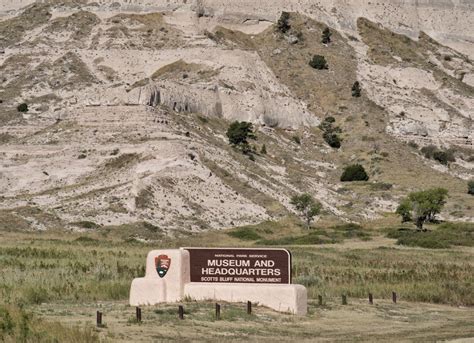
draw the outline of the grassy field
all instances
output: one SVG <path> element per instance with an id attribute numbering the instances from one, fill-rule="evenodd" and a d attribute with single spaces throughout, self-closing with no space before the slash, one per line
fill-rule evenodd
<path id="1" fill-rule="evenodd" d="M 354 335 L 354 340 L 365 340 L 372 336 L 363 327 L 372 321 L 387 329 L 376 337 L 388 339 L 390 333 L 403 332 L 413 339 L 423 337 L 453 338 L 458 337 L 474 337 L 474 290 L 474 251 L 468 238 L 463 246 L 429 249 L 399 245 L 396 239 L 385 237 L 393 235 L 394 229 L 388 229 L 382 225 L 320 225 L 309 232 L 303 229 L 291 218 L 278 223 L 266 222 L 256 226 L 170 238 L 151 244 L 142 243 L 109 234 L 106 239 L 100 232 L 87 234 L 56 232 L 35 233 L 13 232 L 0 232 L 0 320 L 0 337 L 7 341 L 50 341 L 51 337 L 64 337 L 58 341 L 132 340 L 141 337 L 146 340 L 207 337 L 212 340 L 238 338 L 269 340 L 276 331 L 282 337 L 292 336 L 307 340 L 317 334 L 322 339 L 341 339 L 347 335 Z M 181 322 L 176 319 L 176 307 L 169 305 L 144 309 L 146 321 L 139 325 L 133 322 L 133 309 L 126 305 L 131 279 L 144 275 L 145 259 L 148 250 L 158 247 L 199 246 L 257 246 L 281 244 L 293 252 L 294 282 L 307 286 L 310 300 L 309 317 L 301 318 L 276 313 L 264 308 L 257 308 L 255 316 L 248 318 L 242 306 L 226 304 L 222 321 L 216 323 L 212 317 L 212 304 L 190 302 L 186 304 L 188 321 Z M 104 311 L 107 327 L 99 330 L 92 327 L 95 312 L 99 307 Z M 438 227 L 431 227 L 427 234 L 435 234 L 438 239 L 443 239 L 439 232 L 458 230 L 458 225 L 443 224 Z M 390 303 L 392 291 L 397 291 L 401 303 L 396 305 Z M 366 299 L 369 292 L 374 294 L 376 306 L 368 305 Z M 342 293 L 349 297 L 349 306 L 339 305 Z M 312 245 L 302 245 L 303 240 L 312 236 Z M 318 295 L 323 295 L 324 306 L 317 305 Z"/>

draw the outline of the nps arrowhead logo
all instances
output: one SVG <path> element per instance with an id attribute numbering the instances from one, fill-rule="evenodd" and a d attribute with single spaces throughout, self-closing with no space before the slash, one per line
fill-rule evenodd
<path id="1" fill-rule="evenodd" d="M 166 255 L 160 255 L 156 257 L 155 258 L 155 264 L 156 270 L 159 276 L 162 278 L 166 275 L 170 267 L 171 262 L 171 258 L 170 258 Z"/>

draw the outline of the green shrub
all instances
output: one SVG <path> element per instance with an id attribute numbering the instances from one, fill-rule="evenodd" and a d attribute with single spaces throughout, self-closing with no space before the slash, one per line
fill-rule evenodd
<path id="1" fill-rule="evenodd" d="M 360 97 L 361 95 L 361 89 L 360 84 L 357 80 L 353 85 L 351 90 L 352 92 L 352 97 Z"/>
<path id="2" fill-rule="evenodd" d="M 26 103 L 22 103 L 17 106 L 17 108 L 18 112 L 25 113 L 29 111 L 28 105 Z"/>
<path id="3" fill-rule="evenodd" d="M 277 23 L 277 28 L 281 33 L 285 33 L 289 31 L 291 27 L 289 24 L 290 14 L 287 12 L 282 12 L 282 13 Z"/>
<path id="4" fill-rule="evenodd" d="M 353 164 L 355 165 L 350 165 L 346 167 L 340 179 L 342 182 L 359 181 L 366 181 L 370 178 L 369 177 L 362 165 L 358 164 Z"/>
<path id="5" fill-rule="evenodd" d="M 260 235 L 255 232 L 252 228 L 248 227 L 243 227 L 227 233 L 229 236 L 243 240 L 250 241 L 258 240 L 262 238 Z"/>
<path id="6" fill-rule="evenodd" d="M 323 138 L 329 146 L 330 146 L 337 149 L 341 147 L 341 139 L 338 134 L 341 131 L 339 127 L 334 127 L 333 125 L 335 122 L 335 118 L 331 116 L 327 116 L 322 122 L 319 127 L 324 133 L 323 134 Z"/>
<path id="7" fill-rule="evenodd" d="M 426 231 L 413 230 L 405 228 L 393 229 L 388 232 L 387 237 L 397 239 L 397 245 L 413 246 L 434 249 L 440 249 L 449 248 L 453 246 L 474 246 L 474 224 L 470 223 L 443 223 L 435 228 L 434 230 Z"/>
<path id="8" fill-rule="evenodd" d="M 433 145 L 424 146 L 421 150 L 422 153 L 426 158 L 435 160 L 440 163 L 444 165 L 448 165 L 450 162 L 454 162 L 455 160 L 454 152 L 451 150 L 444 150 L 444 151 L 437 148 L 437 147 Z"/>
<path id="9" fill-rule="evenodd" d="M 301 141 L 299 137 L 300 136 L 295 136 L 297 135 L 293 136 L 292 135 L 292 139 L 296 144 L 301 145 Z"/>
<path id="10" fill-rule="evenodd" d="M 252 123 L 243 121 L 244 122 L 234 121 L 229 127 L 226 134 L 229 140 L 230 144 L 240 149 L 244 154 L 250 153 L 252 150 L 249 144 L 248 139 L 257 139 L 253 131 L 253 127 Z"/>
<path id="11" fill-rule="evenodd" d="M 473 195 L 474 195 L 474 180 L 470 180 L 468 183 L 468 194 Z"/>
<path id="12" fill-rule="evenodd" d="M 325 132 L 323 135 L 323 137 L 325 141 L 329 146 L 333 148 L 338 149 L 341 147 L 341 140 L 339 136 L 336 133 L 332 132 Z"/>
<path id="13" fill-rule="evenodd" d="M 320 55 L 314 55 L 312 59 L 310 60 L 309 65 L 313 68 L 319 70 L 321 70 L 328 69 L 328 65 L 326 60 L 324 56 Z"/>
<path id="14" fill-rule="evenodd" d="M 455 160 L 455 158 L 453 152 L 449 150 L 445 151 L 435 151 L 433 154 L 433 159 L 444 165 L 448 165 L 450 162 L 454 162 Z"/>
<path id="15" fill-rule="evenodd" d="M 267 152 L 266 146 L 264 143 L 261 148 L 261 149 L 260 153 L 264 155 L 268 153 Z"/>
<path id="16" fill-rule="evenodd" d="M 434 158 L 433 157 L 435 152 L 439 150 L 438 149 L 436 146 L 433 145 L 429 145 L 422 148 L 421 149 L 422 154 L 427 158 L 430 159 Z"/>
<path id="17" fill-rule="evenodd" d="M 331 42 L 331 38 L 332 34 L 329 28 L 327 27 L 323 30 L 322 35 L 322 43 L 325 44 L 329 44 Z"/>

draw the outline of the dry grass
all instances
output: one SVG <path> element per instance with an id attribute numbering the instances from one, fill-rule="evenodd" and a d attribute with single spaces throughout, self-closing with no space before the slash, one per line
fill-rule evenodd
<path id="1" fill-rule="evenodd" d="M 88 39 L 94 27 L 100 23 L 100 19 L 94 14 L 90 12 L 82 10 L 66 17 L 59 17 L 51 21 L 43 31 L 46 35 L 51 33 L 62 34 L 69 34 L 68 42 L 73 42 L 75 46 L 81 43 L 83 48 L 86 39 Z M 51 44 L 56 44 L 53 40 Z"/>
<path id="2" fill-rule="evenodd" d="M 26 32 L 46 23 L 50 19 L 51 15 L 49 11 L 51 5 L 43 4 L 33 4 L 25 9 L 20 15 L 0 22 L 0 48 L 4 48 L 16 44 L 20 43 L 21 40 Z"/>
<path id="3" fill-rule="evenodd" d="M 96 232 L 67 234 L 63 232 L 25 233 L 0 231 L 0 267 L 3 273 L 0 282 L 0 299 L 11 306 L 20 305 L 50 320 L 60 320 L 69 327 L 85 322 L 93 323 L 97 302 L 102 303 L 107 328 L 100 330 L 101 337 L 107 336 L 113 340 L 132 340 L 139 336 L 141 340 L 206 338 L 211 341 L 221 339 L 253 339 L 262 341 L 290 336 L 302 340 L 314 338 L 336 339 L 342 335 L 358 335 L 362 338 L 367 334 L 366 325 L 377 323 L 388 331 L 378 337 L 385 340 L 393 333 L 402 333 L 408 337 L 456 338 L 472 336 L 472 308 L 462 310 L 452 307 L 429 305 L 442 304 L 474 306 L 472 290 L 474 269 L 472 248 L 454 248 L 437 250 L 397 247 L 394 240 L 382 238 L 393 221 L 390 217 L 362 228 L 330 227 L 320 222 L 313 232 L 338 238 L 338 244 L 283 245 L 291 250 L 293 257 L 294 282 L 304 284 L 308 289 L 310 301 L 309 317 L 301 318 L 276 313 L 263 308 L 255 308 L 255 315 L 249 319 L 240 305 L 223 305 L 223 321 L 215 322 L 212 317 L 212 304 L 191 302 L 185 304 L 187 311 L 185 323 L 176 319 L 174 305 L 144 309 L 144 324 L 134 324 L 132 310 L 125 305 L 131 280 L 135 277 L 144 275 L 145 258 L 148 251 L 157 247 L 202 246 L 259 246 L 261 239 L 279 239 L 308 235 L 295 218 L 288 218 L 280 222 L 265 222 L 259 225 L 229 230 L 187 234 L 174 238 L 165 237 L 161 230 L 146 223 L 128 226 L 99 228 Z M 402 302 L 396 306 L 389 303 L 392 291 L 397 291 Z M 377 306 L 370 306 L 363 300 L 369 292 L 374 294 Z M 348 294 L 349 306 L 339 306 L 340 294 Z M 133 239 L 134 235 L 151 239 L 154 243 L 146 244 Z M 317 305 L 317 295 L 322 295 L 325 303 L 323 307 Z M 52 335 L 60 335 L 53 330 Z"/>
<path id="4" fill-rule="evenodd" d="M 191 342 L 197 341 L 216 342 L 275 342 L 356 341 L 371 342 L 394 341 L 435 341 L 469 337 L 474 336 L 472 314 L 472 309 L 461 309 L 445 306 L 416 303 L 408 303 L 402 300 L 397 305 L 375 298 L 375 305 L 369 305 L 366 300 L 349 298 L 349 305 L 342 306 L 339 298 L 324 298 L 324 306 L 319 306 L 314 302 L 310 303 L 308 316 L 299 317 L 275 312 L 265 308 L 254 306 L 252 316 L 246 315 L 245 304 L 234 304 L 222 303 L 222 320 L 216 321 L 214 315 L 214 302 L 184 302 L 185 320 L 178 320 L 176 304 L 147 307 L 142 308 L 143 323 L 137 324 L 134 317 L 134 309 L 129 307 L 123 302 L 104 302 L 99 305 L 91 304 L 68 305 L 60 304 L 52 304 L 37 308 L 35 312 L 52 320 L 59 320 L 66 325 L 72 325 L 85 322 L 92 323 L 98 307 L 104 312 L 104 319 L 108 328 L 99 330 L 101 337 L 106 337 L 115 342 L 139 341 L 144 342 L 168 341 Z"/>
<path id="5" fill-rule="evenodd" d="M 3 342 L 74 342 L 78 343 L 95 342 L 99 341 L 99 335 L 94 330 L 92 326 L 88 325 L 82 328 L 78 326 L 69 327 L 62 325 L 58 322 L 46 321 L 26 311 L 19 307 L 9 305 L 5 306 L 0 304 L 0 340 Z"/>

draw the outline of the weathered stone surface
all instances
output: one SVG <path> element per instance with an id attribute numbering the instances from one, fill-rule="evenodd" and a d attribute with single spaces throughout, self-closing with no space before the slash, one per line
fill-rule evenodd
<path id="1" fill-rule="evenodd" d="M 185 285 L 185 295 L 196 300 L 208 300 L 210 299 L 218 301 L 239 302 L 245 302 L 250 301 L 273 309 L 282 312 L 289 312 L 298 315 L 306 315 L 307 311 L 307 291 L 304 286 L 292 284 L 288 285 L 242 284 L 225 284 L 203 283 L 190 283 Z"/>

